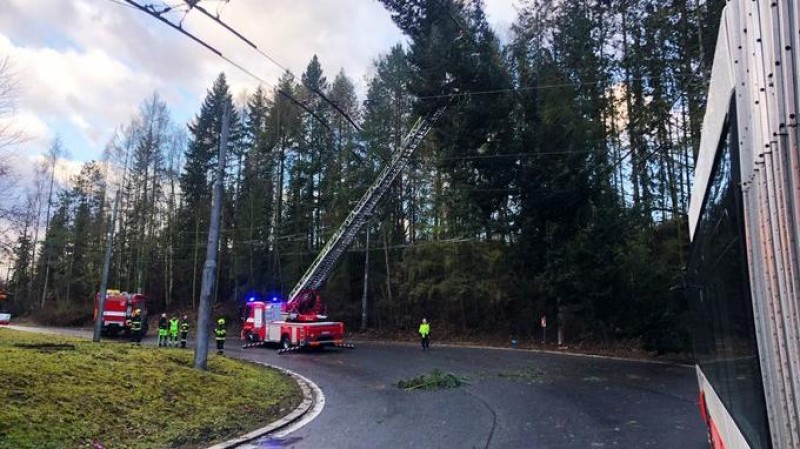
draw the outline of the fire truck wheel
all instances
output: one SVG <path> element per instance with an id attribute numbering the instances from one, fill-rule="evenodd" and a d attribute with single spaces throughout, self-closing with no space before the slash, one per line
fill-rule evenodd
<path id="1" fill-rule="evenodd" d="M 289 349 L 291 346 L 289 339 L 287 335 L 283 335 L 281 339 L 281 347 L 284 349 Z"/>

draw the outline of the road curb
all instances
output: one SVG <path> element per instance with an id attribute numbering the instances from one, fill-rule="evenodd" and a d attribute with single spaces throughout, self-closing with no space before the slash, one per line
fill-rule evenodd
<path id="1" fill-rule="evenodd" d="M 656 360 L 629 358 L 607 355 L 593 354 L 534 348 L 513 348 L 471 344 L 441 343 L 437 343 L 435 347 L 456 348 L 480 349 L 516 352 L 526 352 L 577 357 L 602 359 L 626 362 L 631 362 L 662 365 L 693 369 L 694 365 L 685 363 Z M 419 342 L 397 341 L 389 341 L 362 339 L 352 340 L 358 343 L 383 344 L 387 345 L 394 344 L 400 344 L 412 346 L 418 346 Z"/>
<path id="2" fill-rule="evenodd" d="M 314 406 L 317 400 L 313 391 L 321 391 L 318 386 L 308 379 L 301 375 L 290 370 L 261 362 L 253 361 L 249 361 L 263 366 L 277 370 L 291 377 L 297 382 L 301 389 L 303 396 L 303 400 L 292 412 L 280 419 L 266 426 L 248 433 L 239 437 L 222 442 L 206 448 L 207 449 L 225 449 L 234 448 L 274 432 L 285 428 L 295 423 L 303 418 Z"/>

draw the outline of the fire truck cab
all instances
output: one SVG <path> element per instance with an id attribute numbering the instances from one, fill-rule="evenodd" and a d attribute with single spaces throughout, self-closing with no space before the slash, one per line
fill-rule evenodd
<path id="1" fill-rule="evenodd" d="M 130 321 L 135 310 L 140 309 L 142 318 L 142 335 L 146 334 L 148 329 L 147 320 L 147 299 L 145 295 L 141 294 L 134 294 L 108 289 L 106 296 L 105 306 L 102 312 L 103 319 L 102 332 L 105 335 L 112 336 L 120 333 L 127 334 L 130 330 Z M 94 313 L 94 318 L 97 318 L 100 293 L 98 292 L 95 298 Z"/>

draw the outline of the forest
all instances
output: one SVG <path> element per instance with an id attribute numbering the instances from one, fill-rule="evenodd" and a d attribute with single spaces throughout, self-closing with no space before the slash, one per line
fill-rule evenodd
<path id="1" fill-rule="evenodd" d="M 634 342 L 646 349 L 664 352 L 688 350 L 687 304 L 674 291 L 683 274 L 688 248 L 688 202 L 722 0 L 630 0 L 522 1 L 510 34 L 502 40 L 488 24 L 481 0 L 381 0 L 407 38 L 374 59 L 374 71 L 362 99 L 344 69 L 327 67 L 313 54 L 300 77 L 286 71 L 272 90 L 255 86 L 245 98 L 231 91 L 224 73 L 210 81 L 206 96 L 190 123 L 177 123 L 158 92 L 143 100 L 138 111 L 108 143 L 101 159 L 89 162 L 65 186 L 55 182 L 55 167 L 66 148 L 54 140 L 27 193 L 23 210 L 14 221 L 13 270 L 7 286 L 12 311 L 52 324 L 78 324 L 91 319 L 110 225 L 115 229 L 109 287 L 150 296 L 152 311 L 196 309 L 208 236 L 211 198 L 224 107 L 232 111 L 225 170 L 221 237 L 214 295 L 217 305 L 233 310 L 247 298 L 285 296 L 378 174 L 419 116 L 444 107 L 444 113 L 322 289 L 330 316 L 354 328 L 393 332 L 410 331 L 424 315 L 440 336 L 538 336 L 539 317 L 546 314 L 553 341 L 607 343 Z M 367 322 L 361 323 L 362 293 L 368 296 Z M 116 222 L 110 223 L 115 195 L 121 196 Z"/>

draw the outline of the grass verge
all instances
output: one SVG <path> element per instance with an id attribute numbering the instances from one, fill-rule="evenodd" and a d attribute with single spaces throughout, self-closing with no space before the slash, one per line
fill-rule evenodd
<path id="1" fill-rule="evenodd" d="M 285 415 L 301 402 L 301 392 L 294 380 L 280 372 L 245 362 L 214 355 L 209 355 L 208 372 L 191 369 L 193 352 L 170 349 L 141 348 L 119 343 L 94 343 L 80 339 L 0 329 L 0 449 L 88 448 L 94 441 L 110 448 L 140 449 L 151 448 L 191 448 L 200 447 L 254 430 Z"/>

